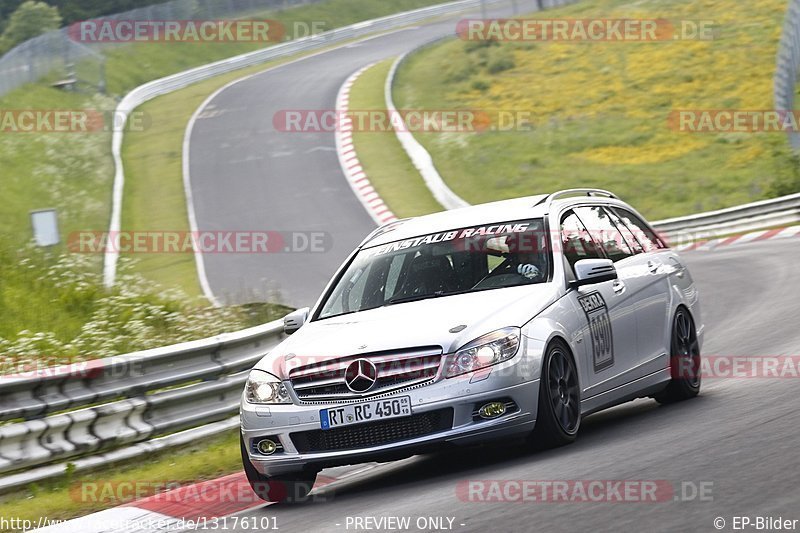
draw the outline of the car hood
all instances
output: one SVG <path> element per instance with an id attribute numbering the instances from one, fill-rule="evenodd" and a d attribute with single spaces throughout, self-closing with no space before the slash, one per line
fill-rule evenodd
<path id="1" fill-rule="evenodd" d="M 483 291 L 397 304 L 307 323 L 276 347 L 255 366 L 285 379 L 288 369 L 345 356 L 392 350 L 427 347 L 449 353 L 480 336 L 504 327 L 513 326 L 521 327 L 557 299 L 560 293 L 555 283 L 549 283 Z"/>

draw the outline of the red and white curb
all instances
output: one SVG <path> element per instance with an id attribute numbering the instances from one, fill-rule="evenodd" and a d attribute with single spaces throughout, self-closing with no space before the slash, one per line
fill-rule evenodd
<path id="1" fill-rule="evenodd" d="M 674 246 L 673 249 L 679 252 L 696 251 L 712 251 L 720 247 L 735 245 L 768 240 L 793 238 L 800 237 L 800 226 L 789 226 L 791 227 L 778 228 L 767 230 L 756 231 L 743 234 L 708 240 L 701 240 L 689 243 Z"/>
<path id="2" fill-rule="evenodd" d="M 341 87 L 337 96 L 336 106 L 337 116 L 342 117 L 336 129 L 335 138 L 337 153 L 341 167 L 348 181 L 356 196 L 376 223 L 380 225 L 397 220 L 397 218 L 381 198 L 370 182 L 356 154 L 353 142 L 353 124 L 350 118 L 344 116 L 349 109 L 350 92 L 353 85 L 360 75 L 376 63 L 372 63 L 358 70 L 349 77 Z"/>
<path id="3" fill-rule="evenodd" d="M 252 492 L 243 471 L 217 479 L 184 486 L 147 497 L 109 509 L 65 522 L 36 530 L 49 533 L 93 533 L 174 531 L 186 528 L 192 528 L 207 522 L 266 504 Z M 113 496 L 118 495 L 113 491 L 120 490 L 120 483 L 107 488 Z M 101 497 L 107 487 L 102 486 L 96 491 Z M 137 483 L 131 480 L 130 485 L 135 488 Z"/>
<path id="4" fill-rule="evenodd" d="M 173 531 L 202 529 L 204 525 L 223 524 L 219 519 L 252 509 L 273 505 L 260 499 L 251 489 L 243 471 L 216 479 L 187 485 L 79 518 L 33 530 L 48 533 L 120 533 Z M 333 486 L 371 471 L 380 465 L 376 463 L 327 469 L 325 474 L 319 474 L 313 490 Z M 89 493 L 104 496 L 106 490 L 114 495 L 125 492 L 121 483 L 115 483 L 106 487 L 103 482 L 98 482 L 99 487 Z M 259 517 L 260 522 L 255 529 L 274 529 L 274 524 L 268 521 L 271 515 L 264 514 Z M 138 483 L 132 480 L 128 485 L 134 491 Z M 331 493 L 315 496 L 322 499 L 331 498 Z M 315 497 L 312 491 L 311 498 Z"/>

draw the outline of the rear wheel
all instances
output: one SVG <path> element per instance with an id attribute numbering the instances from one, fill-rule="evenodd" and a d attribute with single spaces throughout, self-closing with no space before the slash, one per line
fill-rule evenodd
<path id="1" fill-rule="evenodd" d="M 670 365 L 672 379 L 664 390 L 654 396 L 655 400 L 663 404 L 673 403 L 695 397 L 699 392 L 701 384 L 701 375 L 700 370 L 701 358 L 698 339 L 694 322 L 687 309 L 680 307 L 674 316 L 672 331 Z"/>
<path id="2" fill-rule="evenodd" d="M 257 496 L 265 501 L 274 502 L 297 503 L 309 500 L 308 495 L 312 488 L 316 479 L 316 473 L 309 473 L 305 472 L 277 477 L 270 477 L 260 474 L 251 463 L 243 439 L 240 435 L 240 443 L 243 467 L 250 486 Z"/>
<path id="3" fill-rule="evenodd" d="M 548 348 L 545 354 L 539 388 L 539 401 L 536 425 L 531 436 L 533 444 L 538 447 L 549 448 L 564 445 L 575 441 L 580 425 L 580 394 L 577 370 L 569 349 L 563 341 L 555 340 Z"/>

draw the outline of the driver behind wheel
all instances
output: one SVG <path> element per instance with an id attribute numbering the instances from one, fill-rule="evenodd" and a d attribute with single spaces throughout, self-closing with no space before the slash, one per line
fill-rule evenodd
<path id="1" fill-rule="evenodd" d="M 536 235 L 528 233 L 514 233 L 506 236 L 505 244 L 508 250 L 506 271 L 514 272 L 519 275 L 532 282 L 538 282 L 543 281 L 546 274 L 546 257 L 542 252 L 537 240 Z"/>

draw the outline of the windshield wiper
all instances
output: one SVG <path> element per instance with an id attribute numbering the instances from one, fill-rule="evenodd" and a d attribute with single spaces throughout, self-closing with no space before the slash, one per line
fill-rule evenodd
<path id="1" fill-rule="evenodd" d="M 480 291 L 484 289 L 482 288 L 477 289 L 471 288 L 467 289 L 463 289 L 449 292 L 439 291 L 422 295 L 418 295 L 399 298 L 392 298 L 388 300 L 385 305 L 389 305 L 397 303 L 403 303 L 412 301 L 456 295 Z"/>
<path id="2" fill-rule="evenodd" d="M 436 291 L 438 292 L 411 296 L 389 298 L 391 299 L 387 300 L 385 305 L 389 305 L 398 303 L 402 303 L 438 297 L 447 296 L 456 293 L 447 293 L 443 291 Z"/>

